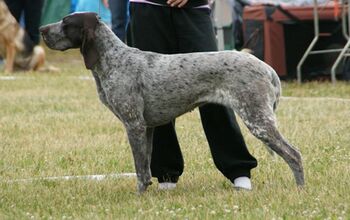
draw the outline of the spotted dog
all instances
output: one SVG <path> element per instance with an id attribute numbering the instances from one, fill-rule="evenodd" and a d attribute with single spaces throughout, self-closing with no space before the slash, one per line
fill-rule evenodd
<path id="1" fill-rule="evenodd" d="M 87 69 L 91 70 L 95 80 L 100 100 L 121 120 L 126 129 L 132 150 L 137 175 L 139 192 L 144 192 L 151 183 L 151 176 L 150 167 L 152 147 L 152 139 L 154 127 L 167 123 L 173 119 L 199 106 L 209 103 L 220 104 L 232 109 L 240 116 L 252 134 L 263 142 L 285 160 L 293 172 L 297 185 L 304 185 L 304 178 L 301 155 L 278 131 L 274 110 L 276 109 L 281 92 L 280 82 L 276 73 L 271 67 L 248 53 L 233 51 L 191 53 L 187 54 L 166 55 L 150 52 L 146 52 L 127 46 L 118 39 L 108 27 L 99 20 L 95 13 L 76 13 L 67 16 L 60 22 L 48 25 L 40 28 L 44 40 L 48 47 L 55 50 L 66 50 L 72 48 L 80 48 Z"/>

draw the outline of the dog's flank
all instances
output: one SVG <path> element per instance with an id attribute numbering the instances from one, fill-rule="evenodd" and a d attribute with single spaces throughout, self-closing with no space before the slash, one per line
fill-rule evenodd
<path id="1" fill-rule="evenodd" d="M 271 67 L 249 54 L 241 52 L 231 51 L 166 55 L 141 51 L 137 49 L 128 47 L 119 40 L 108 27 L 98 20 L 96 14 L 90 13 L 77 13 L 66 17 L 60 22 L 46 26 L 41 28 L 43 39 L 50 48 L 58 50 L 64 50 L 72 48 L 80 48 L 87 68 L 91 69 L 96 82 L 98 93 L 101 101 L 122 121 L 126 129 L 132 149 L 138 180 L 138 189 L 142 193 L 151 182 L 150 164 L 151 158 L 153 130 L 156 126 L 167 123 L 178 116 L 207 103 L 217 103 L 232 109 L 240 116 L 250 131 L 286 161 L 292 170 L 298 185 L 304 185 L 304 178 L 301 157 L 300 153 L 287 142 L 278 131 L 274 110 L 276 108 L 281 91 L 281 86 L 277 75 Z"/>
<path id="2" fill-rule="evenodd" d="M 35 46 L 23 28 L 21 28 L 14 17 L 12 16 L 3 0 L 0 0 L 0 54 L 4 59 L 6 57 L 5 72 L 12 72 L 16 68 L 23 70 L 37 70 L 41 68 L 44 64 L 45 60 L 45 53 L 44 49 L 40 46 Z"/>

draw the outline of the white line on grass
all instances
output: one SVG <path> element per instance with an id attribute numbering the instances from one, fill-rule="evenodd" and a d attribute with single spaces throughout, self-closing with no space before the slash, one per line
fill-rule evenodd
<path id="1" fill-rule="evenodd" d="M 32 80 L 35 78 L 31 76 L 0 76 L 0 81 L 8 81 L 23 80 Z"/>
<path id="2" fill-rule="evenodd" d="M 12 76 L 2 76 L 1 75 L 0 80 L 6 81 L 11 80 L 15 80 L 19 78 Z"/>
<path id="3" fill-rule="evenodd" d="M 47 181 L 76 180 L 94 180 L 99 181 L 107 179 L 112 179 L 127 178 L 136 177 L 136 173 L 120 173 L 118 174 L 112 174 L 92 175 L 88 175 L 68 176 L 63 176 L 43 177 L 34 178 L 22 179 L 16 179 L 12 180 L 2 181 L 0 182 L 13 183 L 17 183 L 22 182 L 26 183 L 36 181 Z"/>

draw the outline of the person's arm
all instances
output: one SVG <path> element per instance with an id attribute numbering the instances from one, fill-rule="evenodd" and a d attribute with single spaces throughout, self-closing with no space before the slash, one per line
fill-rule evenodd
<path id="1" fill-rule="evenodd" d="M 102 2 L 106 8 L 109 8 L 108 0 L 102 0 Z"/>
<path id="2" fill-rule="evenodd" d="M 184 6 L 188 1 L 189 0 L 168 0 L 167 3 L 169 5 L 172 7 L 178 7 L 180 8 Z"/>

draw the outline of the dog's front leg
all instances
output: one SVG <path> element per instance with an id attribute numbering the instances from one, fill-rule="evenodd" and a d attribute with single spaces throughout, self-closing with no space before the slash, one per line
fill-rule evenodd
<path id="1" fill-rule="evenodd" d="M 130 144 L 132 149 L 135 167 L 137 176 L 138 184 L 138 193 L 142 193 L 146 190 L 148 186 L 152 184 L 151 179 L 151 173 L 150 168 L 152 148 L 152 144 L 153 128 L 146 128 L 148 127 L 138 124 L 134 125 L 130 125 L 126 126 L 127 131 Z"/>
<path id="2" fill-rule="evenodd" d="M 13 71 L 14 64 L 16 52 L 16 49 L 14 44 L 10 44 L 6 45 L 6 59 L 5 72 L 8 73 Z"/>

